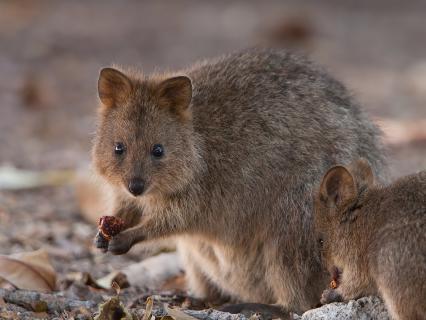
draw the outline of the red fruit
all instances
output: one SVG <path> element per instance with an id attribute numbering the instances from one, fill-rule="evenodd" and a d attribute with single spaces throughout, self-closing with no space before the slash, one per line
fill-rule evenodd
<path id="1" fill-rule="evenodd" d="M 121 218 L 113 216 L 102 216 L 99 221 L 98 227 L 99 229 L 100 234 L 108 241 L 122 231 L 124 227 L 124 222 Z"/>

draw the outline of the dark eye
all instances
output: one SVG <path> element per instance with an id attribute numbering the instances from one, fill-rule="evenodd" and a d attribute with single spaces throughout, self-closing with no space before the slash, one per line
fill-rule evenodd
<path id="1" fill-rule="evenodd" d="M 122 155 L 125 151 L 125 147 L 123 143 L 119 142 L 115 144 L 115 148 L 114 151 L 116 155 Z"/>
<path id="2" fill-rule="evenodd" d="M 324 241 L 321 237 L 320 239 L 319 237 L 318 242 L 321 248 L 322 246 L 323 248 L 324 242 Z"/>
<path id="3" fill-rule="evenodd" d="M 153 145 L 151 153 L 155 158 L 161 158 L 164 154 L 164 147 L 160 144 L 157 144 Z"/>

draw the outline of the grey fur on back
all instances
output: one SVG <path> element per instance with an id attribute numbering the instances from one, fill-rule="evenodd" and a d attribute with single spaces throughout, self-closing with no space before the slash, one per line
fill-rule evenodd
<path id="1" fill-rule="evenodd" d="M 201 144 L 201 155 L 207 167 L 198 178 L 197 193 L 201 200 L 200 214 L 206 215 L 206 227 L 193 237 L 186 237 L 181 246 L 188 264 L 195 264 L 189 260 L 200 260 L 198 270 L 223 293 L 241 300 L 277 303 L 299 310 L 314 306 L 324 288 L 327 275 L 321 268 L 311 229 L 313 198 L 313 192 L 327 168 L 338 163 L 348 164 L 361 157 L 368 159 L 378 177 L 384 178 L 384 162 L 379 130 L 370 122 L 342 85 L 303 57 L 275 49 L 251 49 L 196 65 L 187 72 L 193 83 L 192 109 L 194 130 Z M 220 265 L 216 268 L 205 268 L 207 261 Z M 255 281 L 245 279 L 252 276 Z M 213 249 L 208 248 L 213 243 Z"/>

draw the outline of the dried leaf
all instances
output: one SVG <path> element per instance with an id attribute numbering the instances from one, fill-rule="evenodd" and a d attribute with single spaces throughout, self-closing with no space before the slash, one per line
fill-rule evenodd
<path id="1" fill-rule="evenodd" d="M 198 319 L 187 314 L 181 310 L 177 308 L 173 308 L 168 306 L 165 306 L 167 314 L 177 320 L 198 320 Z"/>
<path id="2" fill-rule="evenodd" d="M 105 288 L 98 284 L 96 280 L 92 277 L 90 273 L 86 272 L 72 272 L 68 274 L 67 275 L 65 281 L 66 281 L 68 286 L 72 284 L 73 283 L 80 283 L 84 285 L 89 286 L 95 289 L 105 289 Z"/>
<path id="3" fill-rule="evenodd" d="M 146 303 L 145 312 L 143 317 L 142 320 L 150 320 L 151 318 L 153 306 L 153 299 L 152 297 L 148 297 L 146 301 Z"/>
<path id="4" fill-rule="evenodd" d="M 67 287 L 73 283 L 79 283 L 84 285 L 89 286 L 95 289 L 109 289 L 113 288 L 113 283 L 116 283 L 120 289 L 128 288 L 130 285 L 125 274 L 119 271 L 114 271 L 109 274 L 99 279 L 94 279 L 90 273 L 86 272 L 72 272 L 67 274 L 66 281 Z"/>
<path id="5" fill-rule="evenodd" d="M 48 307 L 47 302 L 42 300 L 37 300 L 39 301 L 34 301 L 30 302 L 28 308 L 26 309 L 32 310 L 37 313 L 41 313 L 46 312 L 48 311 Z"/>
<path id="6" fill-rule="evenodd" d="M 47 312 L 34 312 L 32 316 L 36 319 L 48 319 L 48 315 Z"/>
<path id="7" fill-rule="evenodd" d="M 120 295 L 121 291 L 121 289 L 119 285 L 118 286 L 117 282 L 113 281 L 111 286 L 116 292 L 117 296 Z"/>
<path id="8" fill-rule="evenodd" d="M 52 266 L 51 266 L 47 252 L 43 250 L 38 250 L 33 252 L 17 254 L 8 256 L 0 255 L 0 278 L 2 278 L 16 287 L 23 289 L 46 292 L 50 292 L 54 290 L 56 286 L 56 273 Z"/>
<path id="9" fill-rule="evenodd" d="M 70 170 L 47 171 L 43 172 L 25 170 L 21 170 L 11 166 L 2 166 L 0 169 L 0 190 L 16 190 L 40 187 L 47 186 L 58 186 L 71 183 L 73 180 L 75 175 L 74 171 Z"/>
<path id="10" fill-rule="evenodd" d="M 121 272 L 117 271 L 114 271 L 109 274 L 108 275 L 97 280 L 96 279 L 96 284 L 105 289 L 110 289 L 112 288 L 112 284 L 115 283 L 122 289 L 128 288 L 130 285 L 125 274 Z"/>
<path id="11" fill-rule="evenodd" d="M 20 318 L 15 312 L 6 310 L 4 311 L 0 311 L 0 319 L 19 320 Z"/>
<path id="12" fill-rule="evenodd" d="M 128 311 L 120 301 L 119 296 L 114 296 L 104 303 L 99 305 L 99 315 L 95 316 L 94 320 L 133 320 L 133 318 L 129 311 Z"/>

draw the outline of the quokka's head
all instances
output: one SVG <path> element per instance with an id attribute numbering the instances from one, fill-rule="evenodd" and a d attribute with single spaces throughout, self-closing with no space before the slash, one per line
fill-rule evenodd
<path id="1" fill-rule="evenodd" d="M 98 82 L 98 91 L 101 102 L 98 118 L 98 125 L 93 150 L 93 159 L 96 170 L 112 184 L 127 190 L 129 195 L 138 196 L 159 192 L 172 195 L 183 191 L 193 179 L 195 173 L 200 166 L 200 157 L 197 142 L 192 129 L 191 110 L 192 88 L 191 80 L 185 76 L 180 76 L 168 78 L 141 78 L 128 75 L 111 68 L 106 68 L 101 70 Z"/>
<path id="2" fill-rule="evenodd" d="M 372 170 L 368 162 L 364 159 L 360 159 L 347 167 L 340 165 L 332 167 L 324 176 L 315 198 L 314 219 L 315 232 L 317 241 L 325 264 L 330 271 L 335 267 L 344 267 L 346 261 L 351 260 L 351 256 L 358 247 L 360 242 L 362 241 L 363 233 L 361 229 L 364 221 L 359 221 L 357 218 L 366 214 L 365 210 L 369 211 L 369 190 L 374 184 L 374 178 Z"/>

